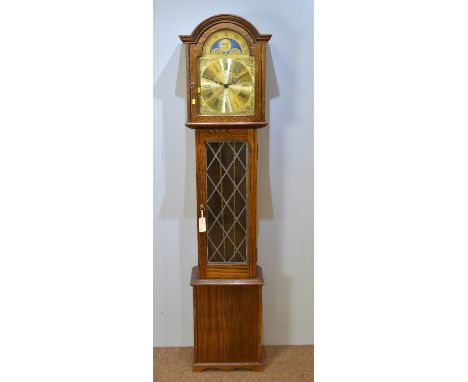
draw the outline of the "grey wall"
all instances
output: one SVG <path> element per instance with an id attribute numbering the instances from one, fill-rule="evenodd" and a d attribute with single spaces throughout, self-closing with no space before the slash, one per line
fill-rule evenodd
<path id="1" fill-rule="evenodd" d="M 190 34 L 195 26 L 207 17 L 221 13 L 237 14 L 252 22 L 260 32 L 273 34 L 267 54 L 267 106 L 269 126 L 259 130 L 258 199 L 259 232 L 258 237 L 258 262 L 263 268 L 265 280 L 263 308 L 265 344 L 313 344 L 313 1 L 304 1 L 238 0 L 234 2 L 222 1 L 156 0 L 154 6 L 154 261 L 154 346 L 189 346 L 193 344 L 192 292 L 189 283 L 191 268 L 197 263 L 194 131 L 185 128 L 185 58 L 178 34 Z"/>

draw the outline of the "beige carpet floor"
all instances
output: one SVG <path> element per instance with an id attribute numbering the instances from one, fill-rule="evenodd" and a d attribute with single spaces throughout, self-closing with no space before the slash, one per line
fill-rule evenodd
<path id="1" fill-rule="evenodd" d="M 201 372 L 192 372 L 193 352 L 193 347 L 176 347 L 154 348 L 153 353 L 154 382 L 188 382 L 195 381 L 218 382 L 261 381 L 278 382 L 313 381 L 313 345 L 307 346 L 264 346 L 264 357 L 265 371 L 261 372 L 256 372 L 245 370 L 224 371 L 212 370 L 208 370 Z"/>

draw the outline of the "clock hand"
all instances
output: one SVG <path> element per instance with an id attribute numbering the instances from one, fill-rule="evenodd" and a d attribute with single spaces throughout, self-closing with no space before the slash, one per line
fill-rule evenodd
<path id="1" fill-rule="evenodd" d="M 214 82 L 224 87 L 225 88 L 229 88 L 227 87 L 231 84 L 229 84 L 222 82 L 214 80 L 213 80 Z"/>
<path id="2" fill-rule="evenodd" d="M 218 81 L 212 78 L 206 77 L 205 78 L 215 83 L 224 87 L 225 88 L 227 88 L 230 84 L 225 83 L 220 81 Z"/>
<path id="3" fill-rule="evenodd" d="M 226 86 L 225 85 L 224 83 L 219 81 L 213 80 L 214 82 L 222 86 Z"/>
<path id="4" fill-rule="evenodd" d="M 223 86 L 225 85 L 224 82 L 222 82 L 218 81 L 213 78 L 206 76 L 204 76 L 202 77 L 209 81 L 213 82 L 219 85 Z"/>

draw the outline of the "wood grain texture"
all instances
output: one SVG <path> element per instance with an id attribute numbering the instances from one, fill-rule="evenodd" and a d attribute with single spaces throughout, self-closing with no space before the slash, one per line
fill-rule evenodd
<path id="1" fill-rule="evenodd" d="M 185 56 L 187 61 L 186 64 L 186 85 L 187 83 L 186 90 L 186 101 L 187 99 L 186 106 L 186 111 L 187 115 L 190 115 L 191 110 L 190 101 L 191 93 L 191 89 L 189 85 L 191 68 L 190 67 L 190 63 L 188 59 L 190 55 L 190 49 L 189 45 L 185 45 Z"/>
<path id="2" fill-rule="evenodd" d="M 206 205 L 206 189 L 205 156 L 205 150 L 204 135 L 202 130 L 196 130 L 195 134 L 196 168 L 196 178 L 197 200 L 197 216 L 200 217 L 200 205 Z M 200 233 L 197 224 L 198 252 L 198 270 L 200 278 L 206 278 L 207 274 L 206 270 L 207 262 L 206 253 L 207 249 L 206 238 L 206 232 Z"/>
<path id="3" fill-rule="evenodd" d="M 248 225 L 247 229 L 248 243 L 248 250 L 250 255 L 248 260 L 249 272 L 249 277 L 252 278 L 256 277 L 257 263 L 257 163 L 258 157 L 257 130 L 249 129 L 248 132 L 248 139 L 251 152 L 249 152 L 248 173 L 249 178 L 248 187 Z"/>
<path id="4" fill-rule="evenodd" d="M 207 262 L 206 271 L 206 277 L 212 279 L 222 279 L 227 277 L 230 278 L 236 278 L 240 279 L 249 277 L 249 264 L 208 264 Z"/>
<path id="5" fill-rule="evenodd" d="M 260 34 L 256 27 L 251 23 L 247 20 L 241 17 L 235 15 L 229 14 L 219 14 L 208 18 L 203 21 L 198 25 L 194 29 L 191 35 L 180 35 L 179 37 L 183 43 L 197 43 L 199 39 L 204 33 L 207 29 L 220 23 L 228 21 L 241 27 L 251 35 L 251 37 L 257 41 L 264 41 L 266 42 L 270 40 L 272 35 L 270 34 Z"/>
<path id="6" fill-rule="evenodd" d="M 206 187 L 205 148 L 206 142 L 215 141 L 246 141 L 248 146 L 247 159 L 247 229 L 247 264 L 208 264 L 207 257 L 206 232 L 198 232 L 198 269 L 200 278 L 253 278 L 257 277 L 256 273 L 257 249 L 256 231 L 257 227 L 256 200 L 257 180 L 256 182 L 257 168 L 257 131 L 254 129 L 216 129 L 212 130 L 196 130 L 196 170 L 197 192 L 197 200 L 198 206 L 202 205 L 206 205 Z"/>
<path id="7" fill-rule="evenodd" d="M 247 367 L 260 370 L 262 362 L 262 350 L 261 346 L 262 336 L 262 285 L 255 285 L 231 283 L 214 284 L 200 283 L 194 271 L 192 282 L 194 293 L 194 329 L 195 333 L 194 352 L 194 370 L 202 370 L 210 367 L 229 368 Z"/>

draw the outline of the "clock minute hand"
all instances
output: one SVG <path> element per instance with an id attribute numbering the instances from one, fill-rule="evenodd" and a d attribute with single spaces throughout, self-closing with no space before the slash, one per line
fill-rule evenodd
<path id="1" fill-rule="evenodd" d="M 206 76 L 202 76 L 207 80 L 213 82 L 219 85 L 224 86 L 224 83 L 216 80 L 214 78 Z"/>

